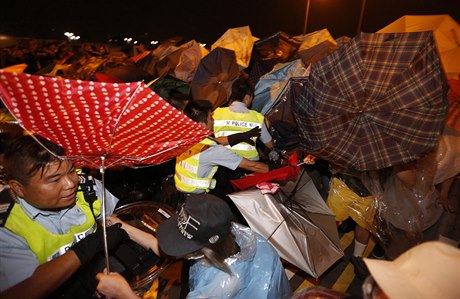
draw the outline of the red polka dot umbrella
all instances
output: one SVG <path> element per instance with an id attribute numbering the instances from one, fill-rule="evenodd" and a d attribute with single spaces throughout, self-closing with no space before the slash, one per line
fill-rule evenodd
<path id="1" fill-rule="evenodd" d="M 194 122 L 161 98 L 142 82 L 122 83 L 110 83 L 74 80 L 61 80 L 57 78 L 5 72 L 0 71 L 0 95 L 5 105 L 23 128 L 51 140 L 66 149 L 68 157 L 74 158 L 78 166 L 94 168 L 140 164 L 159 164 L 173 158 L 195 143 L 203 139 L 211 133 Z"/>
<path id="2" fill-rule="evenodd" d="M 115 165 L 159 164 L 175 157 L 194 144 L 208 136 L 211 132 L 201 127 L 165 101 L 142 82 L 122 83 L 110 83 L 73 80 L 61 80 L 56 78 L 0 71 L 0 96 L 6 106 L 21 126 L 28 131 L 39 135 L 52 141 L 66 149 L 67 158 L 74 159 L 77 166 L 84 167 L 99 168 L 102 175 L 102 183 L 104 187 L 104 169 Z M 105 263 L 109 270 L 106 227 L 102 225 L 105 239 Z M 102 192 L 102 222 L 105 223 L 106 213 L 105 192 Z"/>

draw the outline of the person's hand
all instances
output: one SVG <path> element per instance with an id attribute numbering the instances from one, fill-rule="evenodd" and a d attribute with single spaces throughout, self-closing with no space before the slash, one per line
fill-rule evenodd
<path id="1" fill-rule="evenodd" d="M 100 229 L 94 233 L 87 236 L 72 246 L 69 250 L 73 250 L 79 259 L 82 265 L 86 264 L 98 253 L 104 250 L 103 230 Z M 115 224 L 107 228 L 107 246 L 109 250 L 115 248 L 121 241 L 125 239 L 129 239 L 128 234 L 121 228 L 121 224 Z"/>
<path id="2" fill-rule="evenodd" d="M 279 153 L 275 150 L 271 150 L 268 155 L 269 160 L 272 161 L 278 161 L 280 157 Z"/>
<path id="3" fill-rule="evenodd" d="M 97 273 L 96 278 L 99 282 L 97 286 L 97 291 L 106 297 L 115 299 L 118 298 L 129 299 L 134 298 L 138 299 L 139 297 L 132 291 L 130 286 L 126 280 L 123 276 L 116 272 L 107 273 L 107 269 L 104 269 L 103 273 Z"/>
<path id="4" fill-rule="evenodd" d="M 106 217 L 106 225 L 109 226 L 116 225 L 114 224 L 121 223 L 119 224 L 123 225 L 123 221 L 121 220 L 117 217 L 113 215 L 111 215 Z"/>
<path id="5" fill-rule="evenodd" d="M 246 132 L 238 133 L 227 136 L 228 143 L 231 147 L 239 143 L 244 142 L 245 142 L 254 146 L 256 144 L 255 143 L 251 138 L 255 137 L 259 137 L 261 133 L 261 129 L 258 127 L 254 127 L 254 128 Z"/>
<path id="6" fill-rule="evenodd" d="M 317 159 L 316 157 L 310 154 L 307 154 L 307 155 L 303 160 L 304 163 L 308 165 L 312 165 L 315 164 L 315 163 Z"/>

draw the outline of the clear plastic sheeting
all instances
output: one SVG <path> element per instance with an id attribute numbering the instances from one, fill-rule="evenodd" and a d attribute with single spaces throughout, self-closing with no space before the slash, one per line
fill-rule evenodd
<path id="1" fill-rule="evenodd" d="M 274 253 L 274 249 L 259 235 L 249 228 L 233 222 L 232 227 L 232 232 L 240 248 L 240 252 L 233 256 L 225 260 L 232 272 L 232 275 L 222 271 L 215 267 L 211 267 L 205 260 L 201 260 L 191 266 L 190 271 L 190 291 L 186 298 L 256 298 L 279 299 L 290 298 L 291 294 L 291 289 L 287 278 L 278 256 Z"/>
<path id="2" fill-rule="evenodd" d="M 335 177 L 331 181 L 328 201 L 328 205 L 335 214 L 338 221 L 344 220 L 349 216 L 362 227 L 368 230 L 379 238 L 385 250 L 388 257 L 395 257 L 422 241 L 423 232 L 433 226 L 439 219 L 443 211 L 442 205 L 437 204 L 447 195 L 441 191 L 450 187 L 449 181 L 460 173 L 460 133 L 446 126 L 435 149 L 424 157 L 412 163 L 376 171 L 362 172 L 353 172 L 353 176 L 362 183 L 370 193 L 364 197 L 358 190 L 354 190 L 343 181 Z"/>
<path id="3" fill-rule="evenodd" d="M 450 127 L 446 126 L 442 135 L 441 134 L 440 142 L 437 149 L 435 158 L 436 164 L 435 174 L 433 180 L 434 185 L 444 182 L 449 179 L 454 177 L 460 173 L 460 132 Z"/>

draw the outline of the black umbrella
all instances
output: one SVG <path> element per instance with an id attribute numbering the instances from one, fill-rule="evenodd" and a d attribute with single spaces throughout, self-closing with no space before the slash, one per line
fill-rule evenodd
<path id="1" fill-rule="evenodd" d="M 194 99 L 202 99 L 209 100 L 212 104 L 214 109 L 228 102 L 230 96 L 232 83 L 237 79 L 240 73 L 236 60 L 235 51 L 217 47 L 201 60 L 191 84 L 192 95 Z"/>

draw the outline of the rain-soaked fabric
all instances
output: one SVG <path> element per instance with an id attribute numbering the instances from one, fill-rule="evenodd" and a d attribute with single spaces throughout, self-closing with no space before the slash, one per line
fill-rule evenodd
<path id="1" fill-rule="evenodd" d="M 243 299 L 252 298 L 260 298 L 275 299 L 290 298 L 291 291 L 287 277 L 278 255 L 271 245 L 262 237 L 247 227 L 234 223 L 232 224 L 232 232 L 235 236 L 236 241 L 240 247 L 240 252 L 224 261 L 229 265 L 233 275 L 231 275 L 211 266 L 202 260 L 194 264 L 190 270 L 190 291 L 187 298 L 239 298 Z"/>

